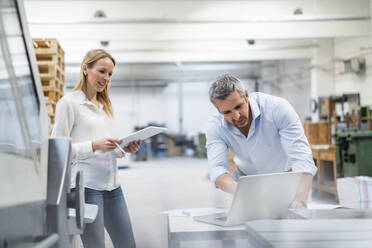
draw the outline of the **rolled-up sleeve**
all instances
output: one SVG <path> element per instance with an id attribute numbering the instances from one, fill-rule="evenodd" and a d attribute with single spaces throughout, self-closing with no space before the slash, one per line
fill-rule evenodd
<path id="1" fill-rule="evenodd" d="M 75 119 L 74 109 L 71 103 L 62 98 L 57 104 L 56 108 L 56 112 L 55 123 L 52 132 L 51 137 L 71 137 L 71 131 L 73 127 Z M 92 148 L 92 141 L 86 141 L 84 142 L 80 142 L 72 143 L 72 159 L 86 159 L 94 155 Z"/>
<path id="2" fill-rule="evenodd" d="M 288 162 L 290 167 L 294 171 L 302 172 L 310 174 L 315 175 L 317 171 L 317 169 L 314 163 L 310 146 L 306 137 L 304 131 L 303 127 L 298 115 L 290 104 L 284 99 L 280 99 L 276 107 L 276 111 L 273 111 L 273 119 L 278 129 L 281 143 L 283 148 L 289 159 Z"/>
<path id="3" fill-rule="evenodd" d="M 218 177 L 223 174 L 229 173 L 228 168 L 229 164 L 228 157 L 228 148 L 225 142 L 224 142 L 219 134 L 219 129 L 216 123 L 212 122 L 208 124 L 206 135 L 206 145 L 207 153 L 209 168 L 210 180 L 216 188 L 215 182 Z"/>

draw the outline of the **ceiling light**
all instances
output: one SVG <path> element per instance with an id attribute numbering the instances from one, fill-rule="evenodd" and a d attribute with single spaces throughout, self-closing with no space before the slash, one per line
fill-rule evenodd
<path id="1" fill-rule="evenodd" d="M 251 39 L 247 40 L 248 45 L 255 45 L 255 40 Z"/>
<path id="2" fill-rule="evenodd" d="M 100 41 L 101 46 L 106 48 L 107 47 L 108 47 L 110 42 L 106 40 L 102 41 Z"/>
<path id="3" fill-rule="evenodd" d="M 94 13 L 94 17 L 97 18 L 106 18 L 107 16 L 103 10 L 98 10 Z"/>
<path id="4" fill-rule="evenodd" d="M 302 15 L 303 14 L 303 10 L 300 8 L 296 8 L 293 13 L 295 15 Z"/>

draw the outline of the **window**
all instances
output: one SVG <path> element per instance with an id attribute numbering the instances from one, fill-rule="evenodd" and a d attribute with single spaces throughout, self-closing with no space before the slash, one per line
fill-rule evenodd
<path id="1" fill-rule="evenodd" d="M 35 89 L 33 77 L 31 71 L 30 62 L 25 44 L 24 35 L 22 31 L 18 11 L 14 1 L 6 0 L 0 2 L 0 153 L 8 153 L 22 156 L 26 158 L 35 159 L 40 162 L 40 150 L 41 136 L 39 114 L 39 103 L 37 94 Z"/>

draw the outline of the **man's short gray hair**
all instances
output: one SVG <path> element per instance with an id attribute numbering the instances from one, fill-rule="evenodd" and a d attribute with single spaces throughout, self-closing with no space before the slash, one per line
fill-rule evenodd
<path id="1" fill-rule="evenodd" d="M 218 101 L 224 100 L 234 91 L 238 92 L 243 98 L 245 95 L 245 89 L 244 85 L 241 81 L 241 80 L 229 74 L 225 74 L 223 75 L 218 77 L 213 83 L 210 87 L 209 91 L 209 95 L 210 101 L 214 104 Z"/>

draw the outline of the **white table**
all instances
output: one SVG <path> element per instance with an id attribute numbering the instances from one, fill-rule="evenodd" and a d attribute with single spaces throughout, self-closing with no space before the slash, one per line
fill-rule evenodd
<path id="1" fill-rule="evenodd" d="M 323 248 L 362 248 L 372 247 L 372 219 L 317 219 L 309 220 L 287 219 L 281 220 L 264 220 L 250 221 L 246 223 L 248 238 L 249 242 L 252 247 L 267 248 L 306 248 L 310 247 Z"/>
<path id="2" fill-rule="evenodd" d="M 246 230 L 244 225 L 242 225 L 231 227 L 223 227 L 219 226 L 195 221 L 190 217 L 180 216 L 176 216 L 168 215 L 168 248 L 179 248 L 181 242 L 186 241 L 216 240 L 221 240 L 223 247 L 227 247 L 231 248 L 235 246 L 235 239 L 247 239 L 247 235 Z"/>
<path id="3" fill-rule="evenodd" d="M 307 209 L 296 211 L 289 211 L 285 219 L 279 220 L 270 220 L 252 221 L 248 222 L 244 225 L 229 227 L 225 227 L 194 221 L 190 216 L 167 215 L 168 231 L 168 248 L 179 248 L 181 242 L 186 241 L 221 240 L 223 246 L 231 248 L 236 245 L 236 240 L 245 240 L 255 247 L 324 247 L 368 247 L 372 247 L 372 211 L 344 209 Z M 353 244 L 356 238 L 371 237 L 366 241 L 370 242 L 368 246 L 363 246 L 366 242 L 362 241 Z M 345 241 L 348 245 L 338 246 L 340 238 L 344 238 L 341 243 Z M 370 226 L 365 230 L 359 229 L 366 226 L 366 220 Z M 358 236 L 355 232 L 364 231 Z M 325 239 L 329 236 L 329 240 Z"/>

